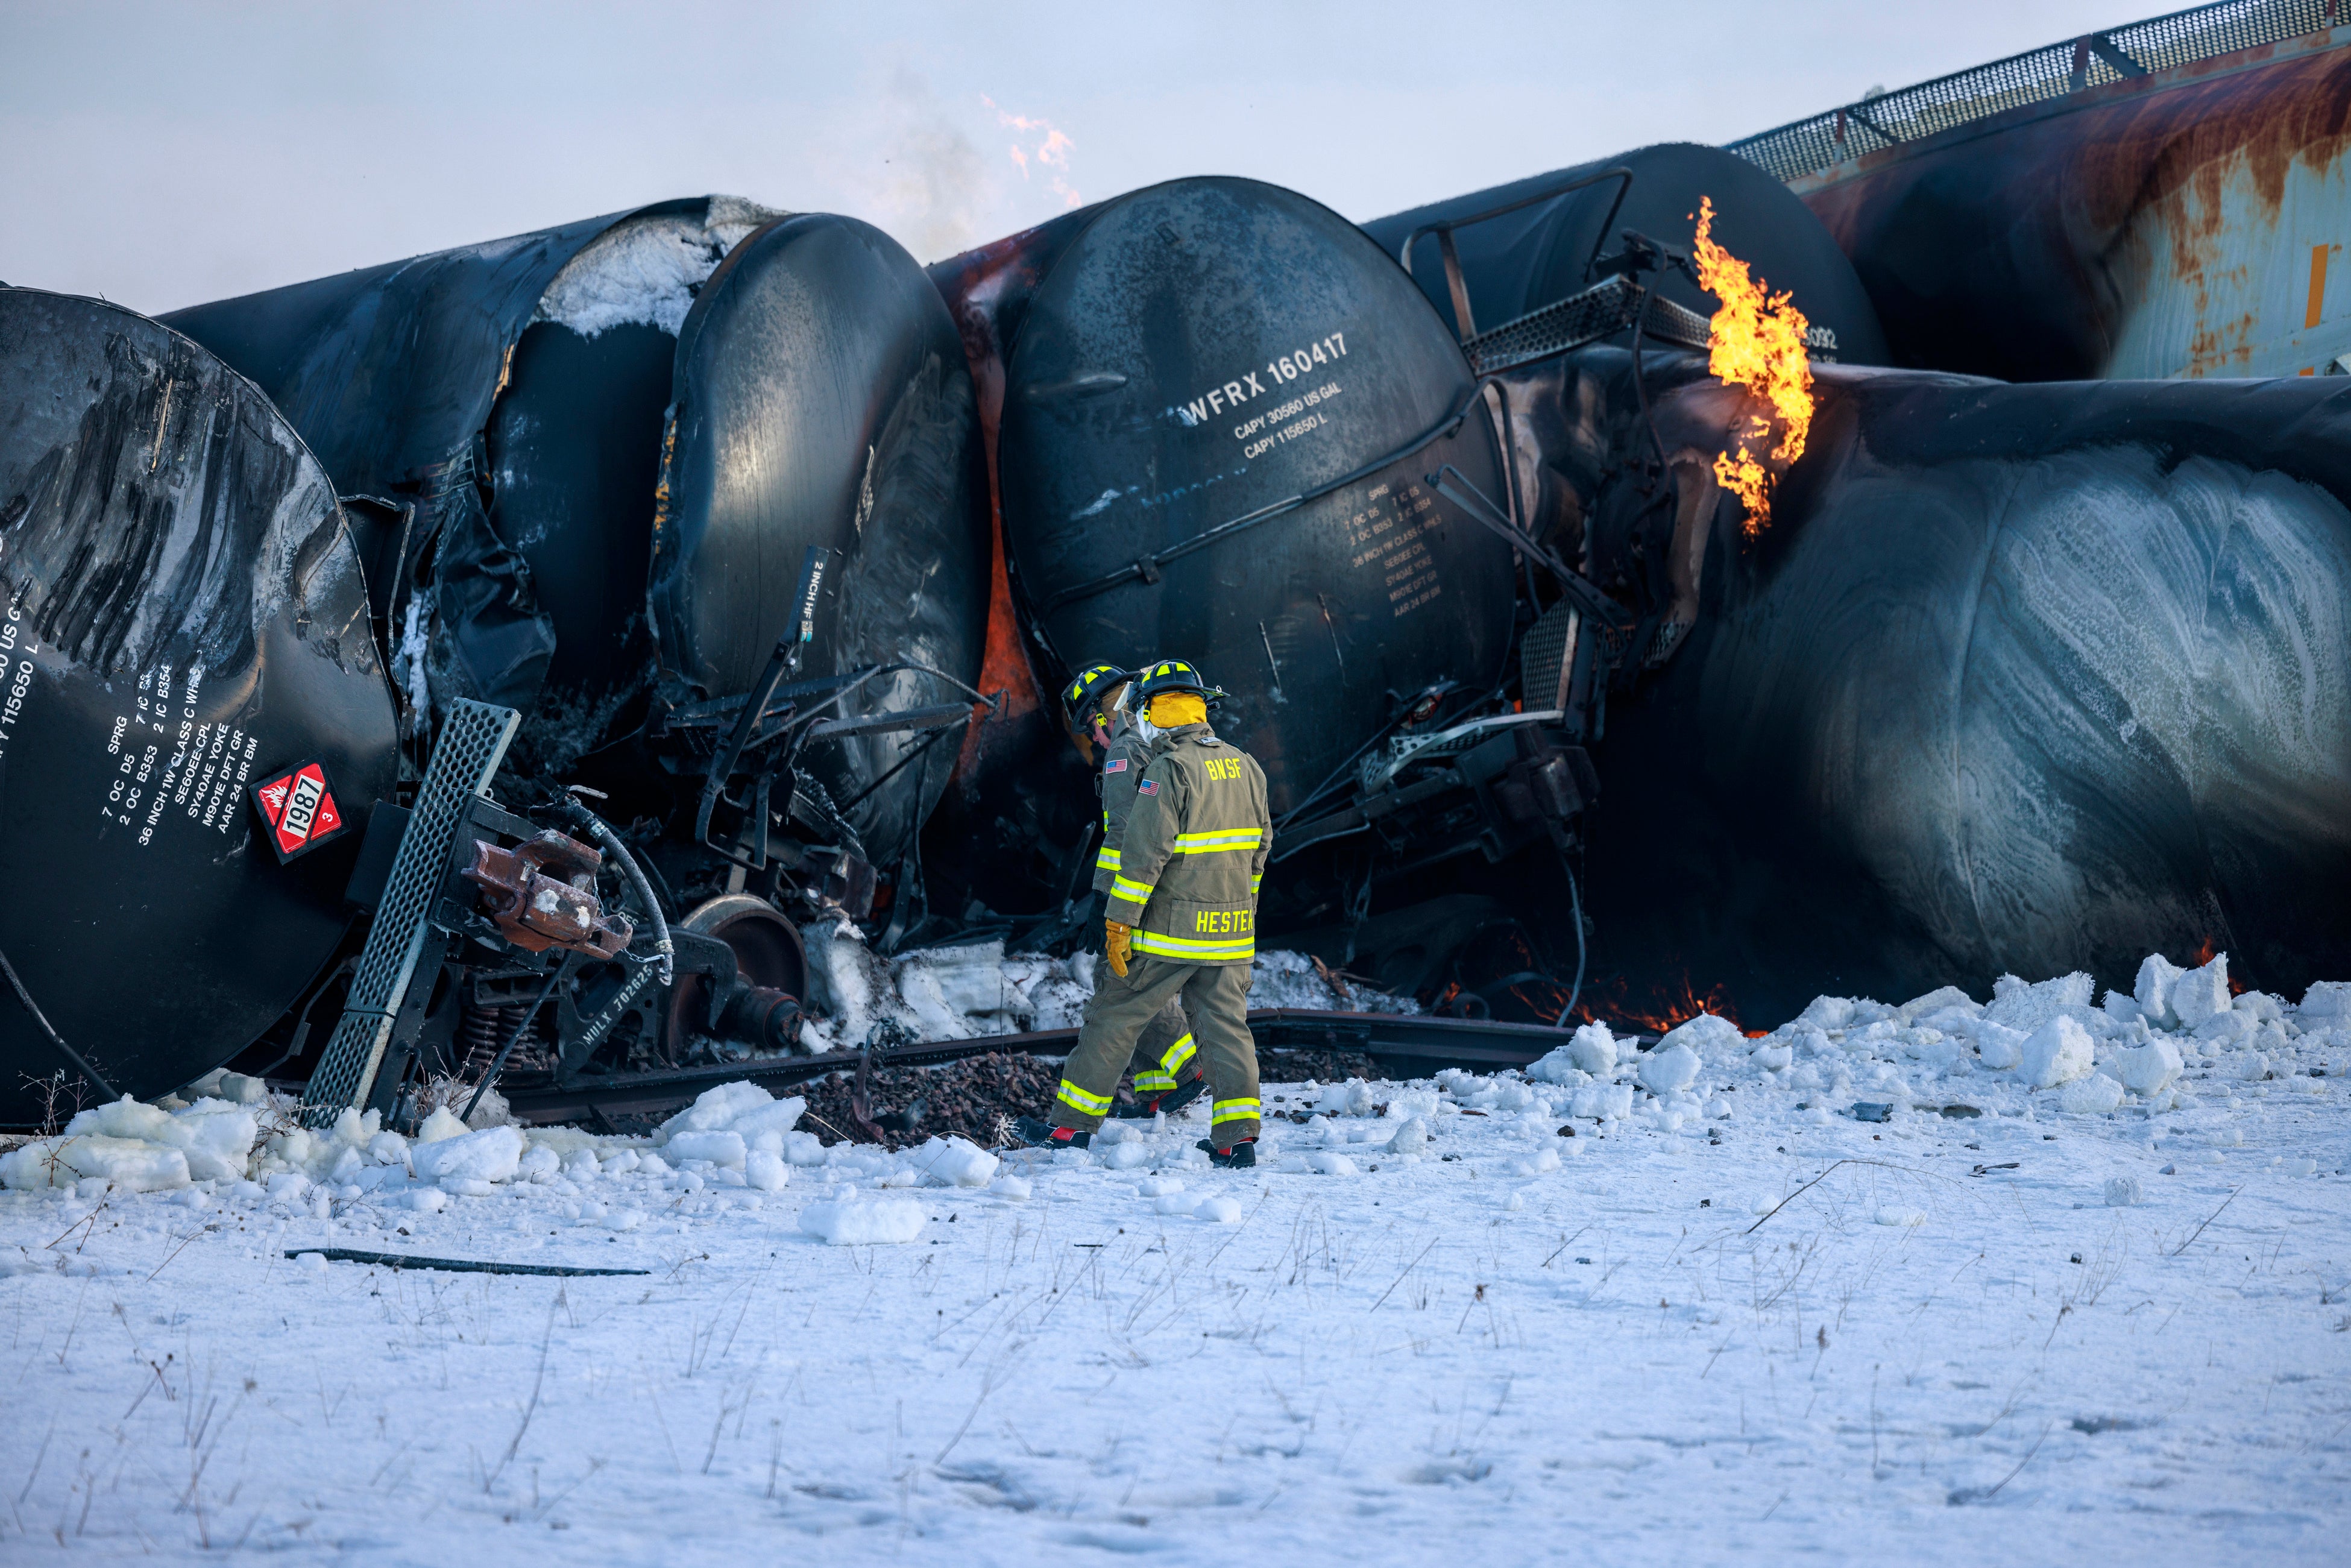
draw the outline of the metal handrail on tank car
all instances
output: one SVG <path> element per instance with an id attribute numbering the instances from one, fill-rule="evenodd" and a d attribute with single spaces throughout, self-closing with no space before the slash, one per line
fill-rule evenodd
<path id="1" fill-rule="evenodd" d="M 1453 235 L 1457 229 L 1475 225 L 1614 178 L 1623 182 L 1602 224 L 1582 275 L 1587 284 L 1634 177 L 1631 169 L 1618 166 L 1552 186 L 1494 208 L 1465 217 L 1440 220 L 1421 225 L 1409 234 L 1399 250 L 1398 262 L 1408 277 L 1413 277 L 1412 251 L 1420 239 L 1430 233 L 1437 234 L 1457 319 L 1457 338 L 1465 342 L 1477 334 Z"/>

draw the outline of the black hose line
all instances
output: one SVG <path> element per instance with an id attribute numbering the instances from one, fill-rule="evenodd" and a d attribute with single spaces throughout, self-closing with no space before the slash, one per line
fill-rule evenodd
<path id="1" fill-rule="evenodd" d="M 641 867 L 615 830 L 570 793 L 560 796 L 560 810 L 569 820 L 590 833 L 616 861 L 648 915 L 656 935 L 654 947 L 661 985 L 667 986 L 674 982 L 674 945 L 665 916 Z"/>

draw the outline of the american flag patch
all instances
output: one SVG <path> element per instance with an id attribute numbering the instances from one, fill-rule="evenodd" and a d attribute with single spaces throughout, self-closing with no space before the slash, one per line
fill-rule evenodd
<path id="1" fill-rule="evenodd" d="M 1155 795 L 1158 787 L 1156 781 L 1146 778 L 1139 782 L 1137 786 L 1137 792 L 1141 795 Z"/>
<path id="2" fill-rule="evenodd" d="M 1128 767 L 1128 761 L 1125 758 L 1113 759 L 1108 762 L 1104 769 L 1105 774 L 1113 774 L 1125 771 Z"/>

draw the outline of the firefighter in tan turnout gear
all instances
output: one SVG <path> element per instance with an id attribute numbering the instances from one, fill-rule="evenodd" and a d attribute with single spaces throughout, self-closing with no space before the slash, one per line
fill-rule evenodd
<path id="1" fill-rule="evenodd" d="M 1088 736 L 1096 748 L 1095 783 L 1102 808 L 1102 839 L 1093 872 L 1094 916 L 1100 919 L 1119 870 L 1123 832 L 1151 751 L 1133 716 L 1124 711 L 1124 695 L 1131 687 L 1131 675 L 1116 666 L 1102 664 L 1082 671 L 1062 693 L 1072 729 Z M 1205 1090 L 1206 1082 L 1196 1061 L 1196 1046 L 1179 1001 L 1171 998 L 1145 1026 L 1135 1045 L 1131 1066 L 1135 1099 L 1118 1103 L 1113 1115 L 1144 1119 L 1187 1105 Z"/>
<path id="2" fill-rule="evenodd" d="M 1245 1014 L 1254 956 L 1257 896 L 1272 839 L 1265 777 L 1256 760 L 1217 737 L 1207 721 L 1207 686 L 1195 667 L 1181 660 L 1160 660 L 1138 671 L 1127 700 L 1149 754 L 1121 838 L 1107 903 L 1105 973 L 1087 1008 L 1078 1046 L 1065 1066 L 1050 1124 L 1024 1117 L 1016 1124 L 1022 1138 L 1043 1146 L 1085 1146 L 1113 1103 L 1113 1091 L 1143 1031 L 1169 999 L 1181 996 L 1213 1092 L 1210 1138 L 1202 1144 L 1217 1165 L 1252 1166 L 1259 1122 L 1258 1064 Z"/>

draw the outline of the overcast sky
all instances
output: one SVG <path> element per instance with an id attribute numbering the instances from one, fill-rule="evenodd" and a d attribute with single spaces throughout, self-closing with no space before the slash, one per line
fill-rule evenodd
<path id="1" fill-rule="evenodd" d="M 1066 204 L 1189 173 L 1246 174 L 1299 189 L 1356 219 L 1659 140 L 1728 141 L 1858 97 L 2129 19 L 2103 0 L 1884 0 L 1323 4 L 928 3 L 883 0 L 833 5 L 387 3 L 0 3 L 0 279 L 111 298 L 152 312 L 680 194 L 728 192 L 781 208 L 841 211 L 881 224 L 925 262 L 1040 220 Z"/>

